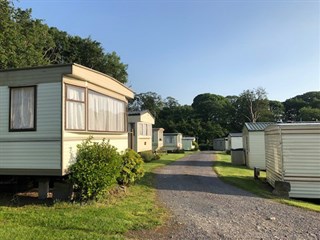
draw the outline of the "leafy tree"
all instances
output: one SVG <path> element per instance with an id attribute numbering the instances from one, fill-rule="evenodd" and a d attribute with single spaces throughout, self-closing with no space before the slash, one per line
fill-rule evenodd
<path id="1" fill-rule="evenodd" d="M 226 110 L 230 108 L 231 107 L 230 103 L 225 97 L 218 95 L 207 93 L 203 94 L 200 94 L 195 97 L 193 101 L 192 106 L 194 110 L 198 117 L 205 121 L 212 121 L 218 123 L 223 126 L 227 126 L 227 114 Z"/>
<path id="2" fill-rule="evenodd" d="M 127 64 L 122 63 L 120 58 L 115 52 L 105 53 L 100 42 L 91 39 L 90 37 L 86 38 L 82 38 L 78 36 L 70 36 L 67 32 L 61 31 L 56 28 L 50 28 L 39 19 L 33 19 L 31 15 L 32 9 L 23 10 L 19 8 L 15 9 L 12 2 L 7 0 L 0 0 L 0 69 L 35 66 L 52 64 L 71 63 L 75 62 L 109 75 L 123 83 L 128 82 Z"/>
<path id="3" fill-rule="evenodd" d="M 320 109 L 320 91 L 316 91 L 312 92 L 308 92 L 301 95 L 298 95 L 292 98 L 286 100 L 283 104 L 285 108 L 285 118 L 286 120 L 295 121 L 300 121 L 301 116 L 299 112 L 301 108 L 306 108 L 310 107 L 311 108 Z"/>
<path id="4" fill-rule="evenodd" d="M 128 75 L 127 71 L 128 65 L 121 62 L 120 56 L 117 55 L 116 52 L 113 51 L 113 52 L 105 54 L 104 59 L 105 63 L 104 64 L 104 69 L 101 69 L 101 71 L 111 76 L 119 81 L 123 83 L 127 83 L 128 79 Z"/>
<path id="5" fill-rule="evenodd" d="M 251 90 L 246 90 L 242 92 L 237 100 L 237 116 L 238 116 L 245 119 L 245 121 L 256 122 L 262 117 L 263 113 L 266 114 L 268 111 L 269 102 L 268 102 L 266 90 L 260 87 L 259 88 Z"/>
<path id="6" fill-rule="evenodd" d="M 176 99 L 172 97 L 168 96 L 170 97 L 167 97 L 164 101 L 164 107 L 170 108 L 175 107 L 181 106 L 180 105 Z"/>
<path id="7" fill-rule="evenodd" d="M 304 107 L 299 110 L 299 117 L 301 121 L 320 121 L 320 108 L 319 108 Z"/>
<path id="8" fill-rule="evenodd" d="M 129 102 L 129 110 L 132 111 L 136 111 L 149 110 L 150 113 L 155 117 L 157 117 L 162 108 L 163 108 L 164 104 L 162 99 L 161 96 L 154 92 L 145 92 L 147 93 L 143 93 L 137 94 L 135 95 L 134 99 Z"/>
<path id="9" fill-rule="evenodd" d="M 5 0 L 1 0 L 0 5 L 0 69 L 14 68 L 21 67 L 42 65 L 49 64 L 50 60 L 47 54 L 54 45 L 53 40 L 49 33 L 49 29 L 47 25 L 43 24 L 41 20 L 31 18 L 31 9 L 23 10 L 19 8 L 15 9 L 12 3 Z"/>
<path id="10" fill-rule="evenodd" d="M 278 101 L 273 100 L 269 101 L 269 106 L 270 112 L 272 116 L 273 117 L 269 120 L 275 122 L 282 121 L 284 117 L 284 104 L 279 101 Z"/>

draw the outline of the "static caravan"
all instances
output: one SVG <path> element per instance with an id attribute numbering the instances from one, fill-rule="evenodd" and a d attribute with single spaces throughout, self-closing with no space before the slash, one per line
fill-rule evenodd
<path id="1" fill-rule="evenodd" d="M 311 198 L 320 199 L 320 123 L 291 123 L 289 124 L 279 124 L 268 126 L 265 130 L 265 139 L 267 180 L 274 188 L 277 181 L 290 183 L 289 197 L 298 198 Z"/>
<path id="2" fill-rule="evenodd" d="M 164 137 L 163 135 L 164 129 L 162 128 L 153 128 L 152 131 L 152 149 L 153 151 L 157 151 L 161 149 L 162 148 L 163 148 Z"/>
<path id="3" fill-rule="evenodd" d="M 190 150 L 194 149 L 194 147 L 193 142 L 195 141 L 195 137 L 182 137 L 182 148 L 185 150 Z"/>
<path id="4" fill-rule="evenodd" d="M 245 158 L 245 162 L 248 167 L 253 169 L 255 167 L 262 169 L 260 170 L 265 170 L 266 168 L 265 157 L 265 144 L 264 131 L 266 127 L 275 123 L 269 122 L 255 122 L 257 123 L 247 122 L 249 123 L 245 123 L 243 130 L 243 146 Z"/>
<path id="5" fill-rule="evenodd" d="M 182 134 L 180 133 L 164 133 L 164 146 L 163 146 L 165 150 L 173 150 L 182 149 Z"/>
<path id="6" fill-rule="evenodd" d="M 134 112 L 129 112 L 128 115 L 128 120 L 129 142 L 129 147 L 137 152 L 147 151 L 151 151 L 152 149 L 152 126 L 155 122 L 155 120 L 151 113 L 149 111 L 145 110 L 146 111 Z"/>
<path id="7" fill-rule="evenodd" d="M 243 147 L 242 138 L 242 133 L 229 133 L 228 138 L 228 146 L 227 150 L 240 149 L 244 148 Z"/>
<path id="8" fill-rule="evenodd" d="M 96 71 L 77 64 L 67 64 L 65 65 L 54 65 L 42 67 L 26 68 L 0 71 L 0 175 L 61 176 L 66 175 L 68 168 L 75 160 L 77 149 L 77 145 L 90 136 L 96 141 L 106 139 L 120 151 L 124 151 L 128 146 L 127 119 L 127 107 L 128 99 L 134 98 L 134 93 L 124 85 L 111 77 Z"/>
<path id="9" fill-rule="evenodd" d="M 228 148 L 228 138 L 226 137 L 222 138 L 217 138 L 213 140 L 213 149 L 219 151 L 226 151 Z"/>

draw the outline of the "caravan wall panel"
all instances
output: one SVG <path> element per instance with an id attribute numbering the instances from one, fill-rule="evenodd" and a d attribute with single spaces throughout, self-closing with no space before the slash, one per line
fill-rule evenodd
<path id="1" fill-rule="evenodd" d="M 32 169 L 61 169 L 61 83 L 57 82 L 53 83 L 37 84 L 37 96 L 36 119 L 36 131 L 16 132 L 9 132 L 9 87 L 7 86 L 0 87 L 0 168 Z"/>

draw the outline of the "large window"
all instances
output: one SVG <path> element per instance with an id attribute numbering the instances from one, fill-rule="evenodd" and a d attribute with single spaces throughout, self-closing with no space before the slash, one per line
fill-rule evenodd
<path id="1" fill-rule="evenodd" d="M 30 87 L 18 87 L 10 88 L 10 121 L 9 126 L 10 124 L 9 131 L 36 131 L 36 89 L 35 85 Z"/>
<path id="2" fill-rule="evenodd" d="M 93 91 L 88 90 L 88 130 L 95 131 L 105 131 L 124 132 L 126 129 L 126 104 L 123 102 L 115 99 Z"/>
<path id="3" fill-rule="evenodd" d="M 66 129 L 75 130 L 85 130 L 85 89 L 81 87 L 71 86 L 72 85 L 67 85 L 66 90 Z"/>

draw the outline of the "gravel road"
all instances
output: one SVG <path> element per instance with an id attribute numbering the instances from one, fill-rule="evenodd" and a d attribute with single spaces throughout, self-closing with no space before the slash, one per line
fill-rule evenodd
<path id="1" fill-rule="evenodd" d="M 157 180 L 158 198 L 165 206 L 171 210 L 173 216 L 170 220 L 167 225 L 155 231 L 144 232 L 139 238 L 144 239 L 291 239 L 316 239 L 320 240 L 320 213 L 310 211 L 297 208 L 274 202 L 270 200 L 260 198 L 252 194 L 229 185 L 220 181 L 212 169 L 213 152 L 200 152 L 183 158 L 170 165 L 157 169 Z"/>

